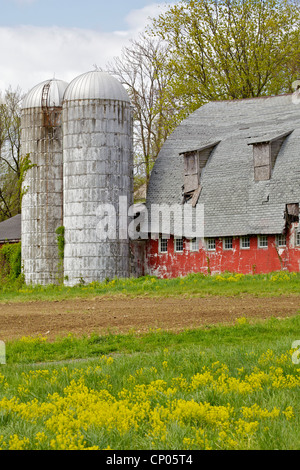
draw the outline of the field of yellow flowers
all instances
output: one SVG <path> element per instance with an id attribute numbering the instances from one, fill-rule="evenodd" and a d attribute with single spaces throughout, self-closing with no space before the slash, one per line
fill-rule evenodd
<path id="1" fill-rule="evenodd" d="M 300 402 L 299 398 L 300 366 L 292 360 L 296 351 L 273 341 L 273 349 L 242 341 L 231 347 L 222 342 L 225 334 L 220 326 L 217 340 L 212 341 L 209 348 L 194 344 L 171 350 L 163 345 L 152 352 L 106 355 L 87 361 L 43 365 L 0 365 L 0 449 L 42 449 L 57 450 L 96 449 L 132 450 L 175 449 L 187 450 L 202 449 L 300 449 Z M 240 318 L 238 327 L 242 332 L 243 322 Z"/>
<path id="2" fill-rule="evenodd" d="M 284 319 L 274 318 L 254 323 L 240 316 L 233 325 L 217 325 L 173 333 L 156 330 L 144 335 L 134 333 L 98 335 L 79 338 L 70 336 L 51 342 L 42 337 L 27 337 L 7 343 L 7 364 L 0 364 L 0 450 L 78 450 L 83 449 L 106 450 L 187 450 L 300 449 L 300 346 L 295 350 L 292 345 L 296 342 L 300 343 L 300 314 Z M 190 275 L 182 279 L 161 280 L 150 277 L 127 280 L 115 280 L 70 288 L 59 286 L 37 287 L 0 285 L 1 302 L 45 300 L 123 293 L 127 295 L 186 295 L 237 295 L 274 296 L 299 294 L 300 273 L 275 273 L 252 276 L 226 273 L 218 276 Z"/>

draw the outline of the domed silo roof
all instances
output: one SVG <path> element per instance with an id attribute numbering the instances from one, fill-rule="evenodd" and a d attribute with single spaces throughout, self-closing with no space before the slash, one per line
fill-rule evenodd
<path id="1" fill-rule="evenodd" d="M 28 92 L 23 101 L 22 106 L 23 109 L 35 108 L 42 107 L 42 101 L 45 100 L 43 104 L 50 108 L 55 107 L 61 107 L 64 93 L 68 85 L 68 83 L 64 81 L 55 79 L 51 79 L 42 82 L 34 87 Z M 45 89 L 47 91 L 45 94 Z"/>
<path id="2" fill-rule="evenodd" d="M 90 99 L 103 99 L 130 102 L 130 100 L 126 91 L 122 84 L 115 78 L 106 72 L 98 71 L 90 71 L 79 76 L 72 81 L 67 88 L 64 95 L 64 100 L 68 101 Z"/>

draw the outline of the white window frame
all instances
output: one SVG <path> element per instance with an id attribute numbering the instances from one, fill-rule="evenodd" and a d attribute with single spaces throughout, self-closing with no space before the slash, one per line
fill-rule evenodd
<path id="1" fill-rule="evenodd" d="M 224 238 L 223 239 L 223 249 L 224 251 L 228 251 L 233 250 L 233 237 L 226 237 Z M 231 240 L 230 246 L 226 246 L 228 241 Z"/>
<path id="2" fill-rule="evenodd" d="M 281 234 L 277 235 L 276 236 L 276 246 L 279 247 L 286 247 L 287 243 L 286 242 L 286 236 Z"/>
<path id="3" fill-rule="evenodd" d="M 165 237 L 160 237 L 159 240 L 159 253 L 167 253 L 168 251 L 168 241 L 169 239 Z M 162 244 L 162 242 L 166 243 L 166 249 L 163 249 Z"/>
<path id="4" fill-rule="evenodd" d="M 240 237 L 240 249 L 246 250 L 250 249 L 250 237 L 248 236 L 242 236 L 244 237 Z M 247 240 L 247 242 L 245 245 L 245 241 Z M 245 246 L 246 245 L 248 246 Z"/>
<path id="5" fill-rule="evenodd" d="M 183 251 L 183 238 L 181 237 L 174 237 L 174 252 L 178 253 L 182 253 Z M 177 243 L 177 242 L 181 244 L 181 248 L 179 249 L 178 250 Z"/>
<path id="6" fill-rule="evenodd" d="M 192 238 L 194 239 L 190 239 L 190 251 L 195 252 L 199 251 L 199 242 L 198 238 Z"/>
<path id="7" fill-rule="evenodd" d="M 206 246 L 206 250 L 209 251 L 215 251 L 216 249 L 216 239 L 214 238 L 207 238 L 205 244 Z"/>
<path id="8" fill-rule="evenodd" d="M 265 249 L 269 248 L 268 247 L 268 236 L 266 235 L 259 235 L 258 238 L 258 248 Z M 265 243 L 266 240 L 266 245 Z"/>
<path id="9" fill-rule="evenodd" d="M 300 247 L 300 231 L 299 231 L 295 233 L 295 246 Z"/>
<path id="10" fill-rule="evenodd" d="M 216 251 L 216 239 L 211 237 L 212 238 L 206 238 L 205 242 L 205 246 L 207 251 Z"/>

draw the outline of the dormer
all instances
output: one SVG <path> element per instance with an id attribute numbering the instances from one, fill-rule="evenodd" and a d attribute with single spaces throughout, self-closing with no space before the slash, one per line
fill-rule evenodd
<path id="1" fill-rule="evenodd" d="M 266 181 L 271 179 L 272 174 L 276 161 L 278 155 L 282 145 L 285 140 L 294 130 L 291 130 L 286 132 L 278 134 L 266 135 L 255 138 L 248 142 L 248 145 L 253 145 L 253 154 L 254 176 L 254 182 L 262 181 Z"/>
<path id="2" fill-rule="evenodd" d="M 187 202 L 191 203 L 193 207 L 197 204 L 201 191 L 201 183 L 200 185 L 202 171 L 206 165 L 211 154 L 213 150 L 218 144 L 221 141 L 218 141 L 213 143 L 209 143 L 195 150 L 188 150 L 179 154 L 183 156 L 184 162 L 184 173 L 183 196 L 183 203 Z"/>

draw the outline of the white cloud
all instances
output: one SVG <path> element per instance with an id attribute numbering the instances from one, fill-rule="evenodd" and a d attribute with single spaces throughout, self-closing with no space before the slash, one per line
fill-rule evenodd
<path id="1" fill-rule="evenodd" d="M 128 25 L 127 30 L 108 33 L 76 28 L 24 26 L 12 27 L 0 27 L 0 55 L 1 59 L 0 90 L 4 90 L 10 85 L 14 88 L 20 86 L 25 93 L 38 83 L 54 76 L 68 82 L 80 74 L 93 69 L 94 64 L 103 67 L 115 56 L 119 55 L 123 47 L 127 45 L 130 39 L 142 31 L 149 21 L 149 16 L 153 17 L 158 12 L 162 12 L 157 3 L 138 10 L 133 11 L 125 18 Z"/>
<path id="2" fill-rule="evenodd" d="M 122 47 L 122 40 L 113 34 L 95 32 L 90 30 L 58 28 L 59 27 L 44 28 L 32 26 L 23 26 L 14 28 L 0 28 L 0 35 L 1 53 L 0 89 L 6 89 L 10 84 L 14 88 L 19 85 L 25 92 L 39 82 L 55 76 L 64 80 L 69 81 L 79 74 L 92 69 L 94 64 L 103 66 L 112 55 L 118 55 Z"/>
<path id="3" fill-rule="evenodd" d="M 141 9 L 137 9 L 133 10 L 127 15 L 125 19 L 130 29 L 137 30 L 143 30 L 146 24 L 149 23 L 149 19 L 162 13 L 171 5 L 171 3 L 165 4 L 159 3 L 155 3 L 144 7 Z"/>

